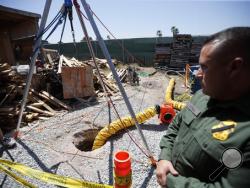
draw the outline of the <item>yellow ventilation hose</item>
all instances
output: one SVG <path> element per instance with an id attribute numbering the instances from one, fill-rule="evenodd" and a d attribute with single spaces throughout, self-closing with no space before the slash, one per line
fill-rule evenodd
<path id="1" fill-rule="evenodd" d="M 114 134 L 115 134 L 119 131 L 125 128 L 131 127 L 131 126 L 135 125 L 135 123 L 133 119 L 129 116 L 124 118 L 116 120 L 110 124 L 105 126 L 104 128 L 100 130 L 95 139 L 93 145 L 92 150 L 98 149 L 99 148 L 104 145 L 107 139 Z M 179 110 L 183 109 L 186 105 L 185 103 L 178 102 L 172 100 L 172 95 L 175 83 L 175 80 L 172 78 L 169 82 L 169 84 L 166 90 L 165 100 L 167 104 L 172 104 L 175 109 Z M 150 107 L 143 111 L 145 112 L 140 112 L 136 114 L 136 118 L 137 120 L 140 124 L 153 117 L 157 114 L 157 111 L 156 107 Z"/>
<path id="2" fill-rule="evenodd" d="M 129 116 L 129 117 L 122 118 L 121 120 L 117 120 L 108 125 L 107 125 L 102 129 L 100 130 L 95 139 L 93 145 L 92 150 L 98 149 L 99 148 L 104 145 L 107 139 L 112 135 L 125 128 L 135 125 L 135 123 L 133 119 Z M 142 112 L 138 112 L 140 113 L 136 114 L 136 118 L 138 122 L 140 124 L 153 117 L 157 114 L 157 112 L 156 107 L 150 107 Z"/>
<path id="3" fill-rule="evenodd" d="M 165 100 L 167 104 L 171 104 L 174 106 L 172 107 L 178 110 L 181 110 L 187 105 L 184 103 L 172 100 L 172 95 L 175 83 L 175 79 L 173 78 L 171 78 L 169 82 L 169 84 L 166 90 Z"/>

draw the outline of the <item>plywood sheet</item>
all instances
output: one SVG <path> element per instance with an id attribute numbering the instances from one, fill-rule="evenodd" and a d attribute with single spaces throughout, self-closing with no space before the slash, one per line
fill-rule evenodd
<path id="1" fill-rule="evenodd" d="M 67 99 L 77 97 L 83 97 L 92 96 L 96 93 L 94 92 L 93 79 L 93 72 L 91 67 L 90 66 L 86 66 L 84 67 L 62 67 L 62 76 L 63 92 L 64 98 Z"/>

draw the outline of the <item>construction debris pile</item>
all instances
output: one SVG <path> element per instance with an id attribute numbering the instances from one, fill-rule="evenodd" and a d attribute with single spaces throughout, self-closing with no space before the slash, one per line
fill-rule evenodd
<path id="1" fill-rule="evenodd" d="M 57 52 L 52 50 L 43 50 L 45 59 L 43 64 L 40 60 L 36 62 L 36 72 L 33 77 L 25 111 L 23 117 L 23 122 L 30 122 L 34 120 L 41 119 L 45 120 L 56 114 L 56 110 L 60 110 L 63 109 L 68 110 L 72 109 L 69 105 L 65 104 L 62 100 L 74 98 L 83 101 L 79 98 L 102 96 L 104 95 L 100 79 L 97 73 L 93 60 L 83 61 L 79 61 L 74 58 L 69 59 L 62 55 L 60 57 Z M 28 73 L 29 66 L 27 65 L 13 66 L 12 68 L 8 63 L 0 64 L 0 128 L 7 131 L 14 129 L 16 126 L 25 86 L 26 77 Z M 101 74 L 103 82 L 106 86 L 108 95 L 113 95 L 119 91 L 113 80 L 112 74 L 109 69 L 106 60 L 102 59 L 95 59 Z M 118 75 L 122 82 L 126 82 L 126 77 L 127 73 L 126 68 L 117 68 Z M 115 65 L 122 64 L 116 60 L 112 60 Z M 22 69 L 18 68 L 20 67 L 25 67 Z"/>
<path id="2" fill-rule="evenodd" d="M 1 98 L 0 105 L 0 125 L 1 127 L 5 125 L 5 124 L 9 124 L 13 125 L 17 122 L 13 121 L 18 114 L 18 109 L 17 107 L 19 102 L 14 99 L 19 97 L 17 96 L 19 95 L 23 95 L 19 92 L 21 92 L 23 88 L 23 84 L 21 79 L 12 71 L 10 66 L 6 63 L 2 64 L 0 64 L 0 100 Z M 14 128 L 8 126 L 5 128 L 9 129 Z M 9 106 L 11 102 L 12 106 Z"/>
<path id="3" fill-rule="evenodd" d="M 103 96 L 103 90 L 100 79 L 93 60 L 79 61 L 73 57 L 73 58 L 69 59 L 62 55 L 59 56 L 51 55 L 52 50 L 46 49 L 44 52 L 44 56 L 47 57 L 46 64 L 45 66 L 48 71 L 48 66 L 53 71 L 53 75 L 57 77 L 56 81 L 54 78 L 54 85 L 62 85 L 63 92 L 64 96 L 64 99 L 79 97 L 89 97 L 94 95 Z M 109 69 L 108 64 L 106 59 L 100 59 L 96 58 L 95 61 L 96 62 L 104 83 L 107 89 L 108 95 L 113 95 L 118 92 L 118 89 L 114 82 L 112 75 Z M 73 67 L 77 67 L 75 71 L 73 71 L 74 75 L 81 74 L 85 75 L 85 78 L 78 78 L 74 80 L 70 83 L 69 81 L 67 85 L 65 85 L 66 80 L 70 77 L 69 75 L 72 71 Z M 117 68 L 118 75 L 122 82 L 126 82 L 126 74 L 127 76 L 126 68 Z M 84 90 L 81 92 L 77 91 L 72 94 L 68 97 L 65 96 L 66 88 L 71 87 L 72 87 L 70 91 L 76 87 L 79 89 L 81 86 Z M 113 58 L 112 63 L 116 66 L 123 64 L 119 61 L 114 59 Z M 76 85 L 71 83 L 78 80 L 83 83 L 78 88 Z M 81 67 L 84 67 L 85 70 L 80 71 Z M 68 69 L 66 67 L 72 67 Z"/>
<path id="4" fill-rule="evenodd" d="M 25 86 L 25 77 L 19 74 L 11 67 L 6 63 L 0 65 L 0 108 L 0 128 L 7 131 L 15 128 L 17 121 L 21 103 Z M 47 119 L 47 118 L 55 115 L 55 109 L 63 108 L 69 111 L 70 107 L 65 104 L 48 93 L 42 90 L 38 92 L 31 88 L 28 96 L 26 110 L 23 117 L 24 122 L 29 122 L 36 119 Z"/>

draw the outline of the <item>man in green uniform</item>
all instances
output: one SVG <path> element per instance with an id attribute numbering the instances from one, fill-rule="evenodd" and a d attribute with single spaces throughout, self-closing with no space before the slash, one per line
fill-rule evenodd
<path id="1" fill-rule="evenodd" d="M 201 79 L 202 90 L 197 92 L 188 104 L 186 108 L 179 112 L 169 127 L 167 133 L 162 139 L 160 144 L 161 152 L 157 166 L 156 174 L 158 183 L 164 187 L 172 188 L 176 187 L 181 188 L 198 187 L 221 188 L 250 188 L 250 27 L 234 27 L 222 31 L 211 36 L 204 44 L 202 48 L 199 60 L 200 68 L 197 74 L 197 78 Z"/>

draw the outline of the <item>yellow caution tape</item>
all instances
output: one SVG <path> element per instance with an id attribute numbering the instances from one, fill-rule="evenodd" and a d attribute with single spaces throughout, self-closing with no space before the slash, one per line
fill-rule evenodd
<path id="1" fill-rule="evenodd" d="M 2 165 L 0 163 L 0 171 L 3 171 L 4 172 L 11 177 L 17 182 L 25 186 L 26 187 L 32 188 L 36 188 L 37 187 L 28 182 L 24 179 L 18 176 L 11 171 L 6 168 Z"/>
<path id="2" fill-rule="evenodd" d="M 66 177 L 41 171 L 33 169 L 22 164 L 9 161 L 8 160 L 0 159 L 0 164 L 5 165 L 3 166 L 9 167 L 26 176 L 35 178 L 50 184 L 61 186 L 69 188 L 113 188 L 113 186 L 102 184 L 98 184 L 90 182 L 83 181 L 78 179 Z"/>

